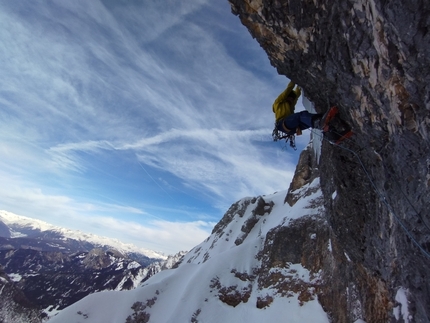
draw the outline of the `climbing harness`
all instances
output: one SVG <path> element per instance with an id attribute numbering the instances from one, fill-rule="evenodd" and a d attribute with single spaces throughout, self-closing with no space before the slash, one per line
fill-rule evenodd
<path id="1" fill-rule="evenodd" d="M 372 186 L 375 192 L 383 203 L 385 204 L 388 210 L 394 217 L 394 218 L 398 223 L 404 232 L 426 257 L 430 259 L 430 253 L 423 248 L 420 243 L 416 240 L 397 214 L 396 214 L 391 206 L 385 197 L 382 192 L 380 192 L 370 174 L 367 170 L 360 157 L 355 151 L 337 143 L 335 143 L 329 140 L 322 134 L 318 133 L 313 129 L 311 129 L 311 132 L 316 135 L 322 137 L 322 139 L 327 141 L 331 144 L 351 153 L 357 158 L 365 174 Z M 361 148 L 359 145 L 349 138 L 345 138 L 345 141 L 351 142 Z M 421 219 L 422 219 L 418 212 L 413 208 L 414 210 Z M 330 130 L 334 133 L 340 135 L 340 134 L 333 130 Z M 413 205 L 407 198 L 407 200 L 412 207 Z M 405 195 L 403 191 L 401 192 Z"/>
<path id="2" fill-rule="evenodd" d="M 279 130 L 277 128 L 275 123 L 275 127 L 272 133 L 272 135 L 273 141 L 277 142 L 276 141 L 285 139 L 286 144 L 287 143 L 289 142 L 290 147 L 294 149 L 294 150 L 298 150 L 297 149 L 295 142 L 295 136 L 294 134 L 288 135 L 289 134 L 281 135 L 281 134 Z"/>

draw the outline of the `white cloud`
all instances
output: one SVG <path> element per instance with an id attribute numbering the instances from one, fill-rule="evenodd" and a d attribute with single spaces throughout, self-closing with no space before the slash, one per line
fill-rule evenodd
<path id="1" fill-rule="evenodd" d="M 215 223 L 202 221 L 183 222 L 154 220 L 150 221 L 146 224 L 142 224 L 128 221 L 123 221 L 113 218 L 94 218 L 92 220 L 94 225 L 106 232 L 110 232 L 122 241 L 133 243 L 143 247 L 162 252 L 166 254 L 172 254 L 181 251 L 188 251 L 208 237 Z M 88 223 L 89 227 L 91 227 L 91 223 Z M 114 232 L 111 228 L 115 228 Z"/>
<path id="2" fill-rule="evenodd" d="M 3 209 L 13 209 L 14 212 L 28 216 L 37 216 L 49 220 L 61 220 L 63 216 L 71 219 L 82 213 L 95 212 L 95 214 L 106 213 L 120 213 L 147 214 L 146 212 L 134 207 L 121 205 L 117 204 L 103 203 L 94 204 L 89 202 L 78 201 L 68 196 L 55 194 L 46 193 L 51 189 L 31 186 L 31 182 L 19 182 L 21 179 L 2 176 L 2 177 L 8 185 L 0 187 L 0 194 L 2 197 L 1 204 Z"/>
<path id="3" fill-rule="evenodd" d="M 66 196 L 45 194 L 42 189 L 38 188 L 23 189 L 19 186 L 10 186 L 6 189 L 1 186 L 0 193 L 2 197 L 1 209 L 9 209 L 15 213 L 40 219 L 49 223 L 84 232 L 90 232 L 119 239 L 125 242 L 132 243 L 138 246 L 163 252 L 168 254 L 175 253 L 180 250 L 189 250 L 208 236 L 214 224 L 213 222 L 201 221 L 182 222 L 176 221 L 167 221 L 135 207 L 104 203 L 98 204 L 78 202 Z M 128 220 L 123 220 L 113 217 L 119 214 L 133 214 L 139 216 L 139 222 Z M 112 214 L 113 216 L 105 216 L 101 214 Z"/>

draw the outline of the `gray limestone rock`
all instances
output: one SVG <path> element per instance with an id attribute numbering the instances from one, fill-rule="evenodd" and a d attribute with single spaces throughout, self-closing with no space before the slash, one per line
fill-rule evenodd
<path id="1" fill-rule="evenodd" d="M 402 288 L 408 290 L 409 312 L 414 322 L 429 322 L 430 311 L 430 216 L 428 211 L 430 202 L 430 141 L 430 5 L 428 1 L 361 1 L 229 0 L 233 11 L 265 51 L 279 74 L 285 75 L 302 87 L 319 112 L 323 112 L 333 105 L 338 106 L 341 116 L 352 126 L 355 136 L 340 148 L 324 142 L 319 166 L 323 193 L 327 211 L 326 218 L 338 243 L 350 257 L 356 268 L 347 277 L 338 277 L 355 281 L 354 296 L 363 300 L 366 322 L 402 322 L 402 318 L 395 314 L 397 292 Z M 325 307 L 332 313 L 340 312 L 339 304 L 326 302 Z"/>

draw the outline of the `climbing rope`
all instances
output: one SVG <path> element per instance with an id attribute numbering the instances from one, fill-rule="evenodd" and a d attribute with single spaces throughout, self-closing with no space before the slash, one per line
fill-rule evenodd
<path id="1" fill-rule="evenodd" d="M 392 181 L 394 181 L 401 193 L 408 203 L 411 208 L 424 224 L 429 231 L 430 231 L 430 227 L 427 223 L 423 218 L 421 214 L 417 210 L 409 198 L 403 190 L 398 180 L 394 178 L 393 177 Z M 365 149 L 369 150 L 369 148 L 361 146 L 354 141 L 349 138 L 345 138 L 344 140 L 345 142 L 349 142 L 357 146 L 358 147 L 360 152 L 364 150 Z M 384 167 L 385 170 L 386 168 L 384 162 L 381 157 L 381 160 Z M 331 131 L 337 135 L 341 135 L 335 131 Z"/>
<path id="2" fill-rule="evenodd" d="M 422 252 L 426 257 L 430 259 L 430 253 L 424 249 L 421 245 L 413 236 L 404 224 L 400 218 L 395 212 L 383 194 L 380 192 L 370 174 L 367 170 L 361 159 L 357 153 L 353 150 L 341 145 L 333 143 L 323 136 L 322 134 L 318 133 L 313 129 L 311 129 L 311 132 L 318 136 L 327 141 L 332 145 L 336 146 L 353 154 L 358 160 L 364 172 L 372 186 L 375 192 L 379 197 L 381 201 L 385 204 L 389 212 L 392 213 L 395 219 L 406 234 L 411 240 Z M 352 142 L 361 148 L 360 146 L 350 139 L 346 138 L 348 139 L 344 139 Z M 419 217 L 422 219 L 418 212 L 413 208 Z M 333 133 L 341 135 L 337 133 L 333 131 Z M 411 204 L 409 200 L 407 201 Z"/>

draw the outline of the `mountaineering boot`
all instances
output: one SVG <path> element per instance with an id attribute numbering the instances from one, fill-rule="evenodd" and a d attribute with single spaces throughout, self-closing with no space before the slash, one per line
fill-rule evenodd
<path id="1" fill-rule="evenodd" d="M 321 128 L 323 132 L 324 138 L 331 142 L 335 144 L 339 144 L 346 139 L 350 138 L 353 134 L 352 130 L 348 123 L 341 119 L 337 106 L 333 106 L 324 115 Z"/>
<path id="2" fill-rule="evenodd" d="M 338 108 L 335 106 L 333 106 L 325 113 L 322 119 L 321 126 L 321 130 L 323 130 L 323 132 L 327 132 L 329 129 L 329 125 L 331 121 L 338 113 Z"/>

